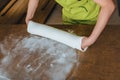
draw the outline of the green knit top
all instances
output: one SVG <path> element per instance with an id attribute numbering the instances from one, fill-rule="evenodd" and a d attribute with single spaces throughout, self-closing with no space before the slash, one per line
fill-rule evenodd
<path id="1" fill-rule="evenodd" d="M 62 12 L 62 16 L 64 23 L 73 24 L 80 24 L 78 23 L 83 24 L 95 24 L 96 23 L 100 8 L 101 7 L 92 0 L 57 0 L 55 1 L 63 7 Z"/>

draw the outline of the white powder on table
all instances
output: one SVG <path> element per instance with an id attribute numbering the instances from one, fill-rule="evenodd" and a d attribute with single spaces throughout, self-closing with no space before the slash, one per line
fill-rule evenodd
<path id="1" fill-rule="evenodd" d="M 74 65 L 77 61 L 77 55 L 75 50 L 67 46 L 52 40 L 45 38 L 32 35 L 30 35 L 30 36 L 22 38 L 22 39 L 18 37 L 17 39 L 15 38 L 7 38 L 3 41 L 0 44 L 0 49 L 1 53 L 3 53 L 5 57 L 1 60 L 0 73 L 0 80 L 2 79 L 2 77 L 7 79 L 10 80 L 65 80 L 67 76 L 70 72 Z M 7 48 L 8 44 L 12 44 L 9 47 L 8 46 Z M 9 39 L 12 39 L 11 42 L 9 42 Z"/>

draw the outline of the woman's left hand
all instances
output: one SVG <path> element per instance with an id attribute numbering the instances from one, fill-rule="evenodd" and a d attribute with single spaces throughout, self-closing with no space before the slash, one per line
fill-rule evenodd
<path id="1" fill-rule="evenodd" d="M 92 44 L 96 41 L 88 37 L 84 37 L 82 41 L 82 49 L 83 49 L 92 45 Z"/>

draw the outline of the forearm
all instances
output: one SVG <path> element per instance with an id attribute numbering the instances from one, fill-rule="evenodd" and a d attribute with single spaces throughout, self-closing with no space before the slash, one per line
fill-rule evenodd
<path id="1" fill-rule="evenodd" d="M 29 0 L 28 7 L 27 14 L 26 18 L 28 18 L 32 19 L 34 15 L 38 5 L 39 1 L 40 0 Z"/>
<path id="2" fill-rule="evenodd" d="M 102 6 L 99 14 L 97 22 L 89 38 L 91 38 L 92 42 L 94 43 L 101 33 L 105 27 L 110 17 L 113 12 L 115 7 L 113 6 L 115 5 L 110 6 L 112 5 L 108 6 L 110 5 L 104 5 L 106 6 Z"/>

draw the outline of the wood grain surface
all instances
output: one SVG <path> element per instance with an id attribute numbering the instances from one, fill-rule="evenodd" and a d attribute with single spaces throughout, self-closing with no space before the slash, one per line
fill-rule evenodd
<path id="1" fill-rule="evenodd" d="M 0 24 L 16 24 L 25 23 L 26 11 L 27 13 L 28 4 L 29 0 L 7 0 L 3 1 L 5 0 L 0 0 Z M 45 23 L 48 17 L 53 9 L 55 5 L 56 4 L 54 0 L 40 0 L 39 3 L 39 5 L 34 16 L 33 20 L 37 21 L 41 23 Z"/>
<path id="2" fill-rule="evenodd" d="M 120 36 L 119 34 L 120 30 L 120 26 L 118 25 L 114 26 L 110 25 L 108 25 L 96 42 L 95 44 L 90 47 L 89 48 L 85 53 L 83 53 L 77 50 L 75 51 L 78 53 L 79 61 L 80 64 L 77 66 L 75 66 L 71 73 L 67 78 L 66 80 L 120 80 L 120 46 Z M 29 35 L 26 31 L 26 25 L 0 25 L 0 42 L 2 42 L 7 36 L 11 34 L 15 34 L 17 36 L 13 36 L 16 37 L 21 36 L 26 37 L 24 36 Z M 64 26 L 66 25 L 51 25 L 57 28 L 62 29 L 67 31 L 68 30 L 73 30 L 73 34 L 74 33 L 78 35 L 86 35 L 86 36 L 90 34 L 92 30 L 93 27 L 92 26 L 84 25 Z M 1 53 L 0 52 L 0 57 L 1 59 L 4 58 L 3 54 Z"/>

